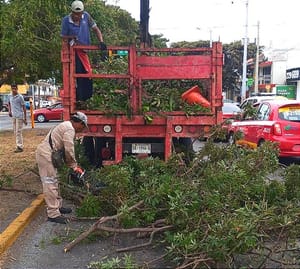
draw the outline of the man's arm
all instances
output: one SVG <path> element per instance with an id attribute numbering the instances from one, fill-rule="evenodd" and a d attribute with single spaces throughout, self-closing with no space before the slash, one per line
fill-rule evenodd
<path id="1" fill-rule="evenodd" d="M 9 97 L 8 104 L 8 111 L 9 117 L 12 117 L 12 113 L 11 106 L 10 99 Z"/>
<path id="2" fill-rule="evenodd" d="M 24 115 L 24 119 L 23 120 L 25 125 L 27 125 L 27 119 L 26 108 L 25 104 L 22 104 L 23 111 Z"/>
<path id="3" fill-rule="evenodd" d="M 95 26 L 92 28 L 96 35 L 99 42 L 104 42 L 103 39 L 102 33 L 101 32 L 98 26 Z"/>

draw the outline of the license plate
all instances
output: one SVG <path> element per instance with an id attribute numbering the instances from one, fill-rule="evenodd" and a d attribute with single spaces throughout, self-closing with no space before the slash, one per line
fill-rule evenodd
<path id="1" fill-rule="evenodd" d="M 132 153 L 147 153 L 147 154 L 151 153 L 151 144 L 139 143 L 137 144 L 132 144 Z"/>

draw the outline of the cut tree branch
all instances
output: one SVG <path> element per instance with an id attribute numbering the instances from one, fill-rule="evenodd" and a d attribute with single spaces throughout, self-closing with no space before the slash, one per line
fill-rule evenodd
<path id="1" fill-rule="evenodd" d="M 80 234 L 79 236 L 64 247 L 64 252 L 68 252 L 70 250 L 77 244 L 83 240 L 85 238 L 91 233 L 100 228 L 97 227 L 101 227 L 101 224 L 111 220 L 117 220 L 123 213 L 121 212 L 117 214 L 112 216 L 108 216 L 102 217 L 96 222 L 86 231 Z M 140 201 L 134 205 L 128 208 L 128 212 L 130 212 L 138 208 L 145 203 L 144 202 L 142 199 L 141 201 Z"/>

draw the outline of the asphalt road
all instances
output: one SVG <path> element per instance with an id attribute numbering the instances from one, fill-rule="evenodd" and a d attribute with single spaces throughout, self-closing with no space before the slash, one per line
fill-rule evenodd
<path id="1" fill-rule="evenodd" d="M 46 221 L 46 215 L 44 207 L 39 211 L 37 216 L 23 232 L 17 240 L 7 251 L 0 267 L 2 269 L 58 269 L 87 268 L 90 263 L 118 257 L 122 259 L 124 252 L 117 252 L 117 249 L 137 245 L 148 242 L 149 238 L 138 239 L 130 234 L 112 235 L 108 236 L 105 233 L 99 234 L 91 240 L 86 240 L 80 243 L 66 253 L 64 251 L 64 246 L 71 241 L 76 233 L 78 236 L 78 231 L 85 231 L 95 222 L 91 221 L 72 221 L 66 225 L 58 224 Z M 126 254 L 132 256 L 133 260 L 141 266 L 144 262 L 155 261 L 147 268 L 174 268 L 171 263 L 161 259 L 155 260 L 164 254 L 164 249 L 154 245 L 139 249 Z M 66 205 L 75 208 L 71 203 Z"/>
<path id="2" fill-rule="evenodd" d="M 48 129 L 56 125 L 62 121 L 51 121 L 43 123 L 34 122 L 34 127 L 32 127 L 30 120 L 30 113 L 31 112 L 27 111 L 27 116 L 28 122 L 27 126 L 24 126 L 23 129 L 29 129 L 33 128 L 42 129 Z M 11 131 L 13 130 L 12 121 L 10 117 L 8 116 L 8 112 L 0 112 L 0 132 L 3 131 Z"/>

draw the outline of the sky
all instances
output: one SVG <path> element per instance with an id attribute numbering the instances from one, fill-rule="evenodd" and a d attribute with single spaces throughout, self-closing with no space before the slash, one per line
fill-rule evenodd
<path id="1" fill-rule="evenodd" d="M 265 49 L 276 49 L 281 50 L 300 49 L 299 23 L 300 11 L 300 0 L 286 0 L 282 1 L 276 0 L 173 0 L 150 0 L 150 6 L 149 30 L 150 34 L 161 34 L 170 41 L 169 43 L 180 41 L 189 41 L 206 40 L 219 41 L 226 43 L 243 40 L 247 36 L 249 42 L 254 42 L 258 38 L 260 46 L 265 46 Z M 138 21 L 140 20 L 140 0 L 106 0 L 107 3 L 116 5 L 126 10 Z M 248 21 L 246 15 L 248 12 Z"/>

